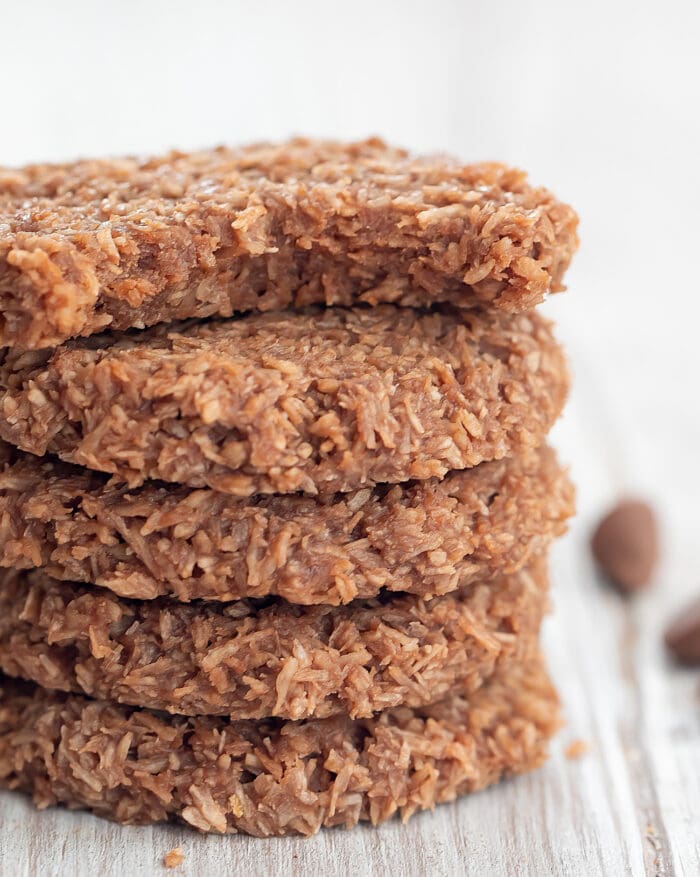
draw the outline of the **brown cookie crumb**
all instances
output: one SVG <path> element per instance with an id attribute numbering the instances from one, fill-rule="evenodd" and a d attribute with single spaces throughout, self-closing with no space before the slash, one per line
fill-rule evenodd
<path id="1" fill-rule="evenodd" d="M 172 869 L 176 868 L 183 864 L 184 860 L 184 854 L 182 848 L 177 847 L 170 850 L 163 858 L 163 864 L 165 868 Z"/>
<path id="2" fill-rule="evenodd" d="M 632 593 L 648 585 L 657 562 L 659 550 L 656 518 L 650 505 L 644 501 L 628 499 L 618 503 L 600 521 L 591 540 L 591 548 L 593 555 L 603 572 L 614 586 L 623 593 Z"/>
<path id="3" fill-rule="evenodd" d="M 700 596 L 687 605 L 684 609 L 667 627 L 664 638 L 666 646 L 678 662 L 683 664 L 692 665 L 700 663 Z"/>
<path id="4" fill-rule="evenodd" d="M 568 760 L 575 760 L 580 758 L 590 750 L 590 745 L 587 741 L 580 739 L 576 739 L 569 743 L 563 752 Z"/>

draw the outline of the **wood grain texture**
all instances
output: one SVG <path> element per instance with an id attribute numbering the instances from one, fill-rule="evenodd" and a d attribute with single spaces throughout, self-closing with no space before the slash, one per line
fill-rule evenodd
<path id="1" fill-rule="evenodd" d="M 551 761 L 538 772 L 414 818 L 405 826 L 396 821 L 382 827 L 324 831 L 311 840 L 202 837 L 181 827 L 122 828 L 86 815 L 53 810 L 37 814 L 21 795 L 0 794 L 0 874 L 27 877 L 50 875 L 146 875 L 164 873 L 162 858 L 172 847 L 181 846 L 186 860 L 175 873 L 196 875 L 243 874 L 340 875 L 351 873 L 409 875 L 667 875 L 697 875 L 700 856 L 700 714 L 696 691 L 698 674 L 672 667 L 663 653 L 660 633 L 667 615 L 693 590 L 691 530 L 675 503 L 664 503 L 661 471 L 644 481 L 639 442 L 625 437 L 631 425 L 617 420 L 614 390 L 596 371 L 595 363 L 572 336 L 570 344 L 578 381 L 568 413 L 553 435 L 579 486 L 579 515 L 569 535 L 553 550 L 554 613 L 546 625 L 545 640 L 553 674 L 564 700 L 567 725 L 554 742 Z M 665 559 L 651 592 L 633 601 L 624 601 L 598 581 L 587 551 L 588 533 L 601 508 L 617 494 L 636 487 L 655 497 L 667 526 Z M 580 759 L 566 758 L 565 748 L 579 738 L 591 747 Z M 682 459 L 667 464 L 682 470 Z M 627 392 L 628 408 L 636 400 Z"/>

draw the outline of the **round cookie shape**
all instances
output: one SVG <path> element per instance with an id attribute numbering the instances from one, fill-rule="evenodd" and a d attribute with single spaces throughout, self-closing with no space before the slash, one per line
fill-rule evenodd
<path id="1" fill-rule="evenodd" d="M 0 437 L 33 454 L 56 453 L 61 459 L 117 475 L 134 487 L 149 478 L 214 489 L 237 496 L 302 492 L 315 495 L 436 477 L 540 445 L 563 407 L 568 385 L 566 365 L 548 322 L 534 313 L 420 312 L 386 305 L 368 309 L 321 309 L 249 316 L 233 321 L 154 329 L 132 334 L 101 336 L 34 353 L 6 350 L 0 358 Z"/>
<path id="2" fill-rule="evenodd" d="M 539 557 L 530 568 L 427 601 L 412 595 L 396 595 L 341 607 L 299 607 L 277 600 L 261 607 L 255 600 L 225 604 L 175 604 L 169 601 L 126 601 L 102 591 L 54 581 L 39 572 L 19 573 L 11 570 L 0 573 L 0 670 L 37 683 L 45 688 L 79 692 L 107 700 L 188 715 L 225 715 L 234 720 L 274 717 L 297 719 L 345 714 L 358 719 L 399 705 L 420 706 L 446 696 L 458 682 L 467 693 L 476 689 L 505 661 L 523 654 L 536 637 L 547 605 L 547 564 Z"/>
<path id="3" fill-rule="evenodd" d="M 494 163 L 464 165 L 446 156 L 415 158 L 376 139 L 347 144 L 298 138 L 285 143 L 170 154 L 143 159 L 125 158 L 0 169 L 0 344 L 34 349 L 56 345 L 73 336 L 194 317 L 227 316 L 240 311 L 268 311 L 311 304 L 340 305 L 391 302 L 420 307 L 442 301 L 468 307 L 486 305 L 513 311 L 528 309 L 562 287 L 562 278 L 578 242 L 576 213 L 545 190 L 531 185 L 523 172 Z"/>
<path id="4" fill-rule="evenodd" d="M 32 793 L 36 804 L 42 808 L 60 803 L 124 823 L 143 824 L 178 820 L 203 832 L 252 834 L 257 836 L 312 835 L 324 826 L 352 826 L 363 820 L 378 824 L 399 813 L 405 820 L 414 813 L 496 782 L 500 777 L 535 769 L 545 760 L 548 741 L 559 725 L 558 701 L 540 657 L 534 654 L 524 663 L 505 668 L 469 697 L 456 690 L 440 703 L 418 709 L 400 707 L 360 721 L 346 717 L 298 722 L 232 722 L 209 718 L 177 719 L 72 695 L 58 694 L 0 677 L 0 786 Z"/>
<path id="5" fill-rule="evenodd" d="M 0 565 L 17 569 L 40 568 L 56 579 L 99 584 L 122 596 L 143 599 L 169 596 L 185 602 L 195 599 L 227 601 L 250 597 L 279 596 L 293 603 L 338 605 L 393 589 L 429 597 L 499 574 L 515 571 L 562 533 L 574 507 L 574 488 L 549 447 L 524 450 L 517 456 L 446 474 L 443 478 L 316 498 L 297 495 L 238 498 L 210 490 L 149 483 L 135 489 L 108 483 L 109 477 L 50 459 L 40 459 L 0 444 Z"/>

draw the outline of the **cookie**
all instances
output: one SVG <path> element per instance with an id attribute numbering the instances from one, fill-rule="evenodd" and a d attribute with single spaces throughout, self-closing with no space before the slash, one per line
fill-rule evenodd
<path id="1" fill-rule="evenodd" d="M 553 338 L 549 323 L 533 312 L 516 316 L 453 311 L 425 313 L 386 305 L 362 310 L 327 309 L 248 316 L 238 320 L 97 337 L 34 353 L 6 350 L 0 357 L 0 437 L 34 454 L 56 453 L 61 459 L 120 476 L 133 487 L 150 478 L 214 489 L 237 496 L 274 493 L 332 493 L 376 485 L 437 477 L 540 445 L 563 406 L 569 382 L 563 354 Z"/>
<path id="2" fill-rule="evenodd" d="M 164 600 L 146 602 L 124 600 L 106 592 L 54 581 L 39 572 L 3 571 L 0 575 L 0 668 L 8 674 L 31 680 L 47 688 L 79 692 L 117 702 L 190 715 L 225 715 L 235 719 L 275 717 L 296 719 L 344 714 L 360 718 L 397 705 L 420 706 L 446 696 L 459 681 L 466 692 L 475 690 L 503 661 L 517 655 L 536 637 L 547 602 L 547 575 L 545 559 L 537 558 L 530 568 L 427 601 L 403 593 L 341 607 L 298 607 L 279 600 L 261 606 L 250 600 L 227 604 L 179 604 Z"/>
<path id="3" fill-rule="evenodd" d="M 69 164 L 0 169 L 0 344 L 34 348 L 57 345 L 70 337 L 182 319 L 318 303 L 349 306 L 361 302 L 396 302 L 414 307 L 444 301 L 466 306 L 485 304 L 512 311 L 528 309 L 562 286 L 562 277 L 577 244 L 575 212 L 543 189 L 530 186 L 523 172 L 493 163 L 463 165 L 448 157 L 414 158 L 377 140 L 346 144 L 297 139 L 281 144 L 168 155 L 146 159 L 87 160 Z"/>
<path id="4" fill-rule="evenodd" d="M 352 826 L 362 819 L 377 824 L 399 813 L 402 818 L 494 783 L 502 776 L 533 770 L 545 760 L 548 740 L 560 724 L 557 698 L 540 658 L 506 668 L 468 698 L 456 690 L 437 705 L 415 709 L 400 707 L 367 719 L 336 718 L 298 722 L 271 721 L 234 723 L 214 718 L 181 719 L 123 707 L 74 695 L 57 694 L 0 677 L 0 786 L 30 792 L 39 808 L 59 804 L 88 810 L 123 823 L 147 824 L 176 819 L 204 832 L 226 833 L 239 832 L 265 837 L 292 834 L 311 835 L 324 826 Z"/>
<path id="5" fill-rule="evenodd" d="M 168 595 L 183 601 L 202 599 L 227 601 L 248 597 L 278 596 L 297 604 L 337 604 L 375 596 L 383 589 L 409 592 L 430 598 L 497 574 L 515 571 L 562 533 L 573 511 L 574 489 L 552 450 L 544 446 L 510 458 L 447 474 L 445 478 L 339 494 L 323 499 L 296 495 L 239 499 L 207 489 L 147 484 L 134 490 L 107 483 L 109 477 L 50 459 L 39 459 L 0 443 L 0 565 L 20 569 L 41 568 L 54 578 L 99 584 L 122 596 L 145 599 Z"/>

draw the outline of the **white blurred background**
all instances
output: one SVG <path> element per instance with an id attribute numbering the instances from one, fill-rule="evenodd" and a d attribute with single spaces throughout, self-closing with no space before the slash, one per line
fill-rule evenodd
<path id="1" fill-rule="evenodd" d="M 617 461 L 611 491 L 627 488 L 665 497 L 672 518 L 677 494 L 700 493 L 700 472 L 693 449 L 700 446 L 700 414 L 698 407 L 700 288 L 697 263 L 700 252 L 700 3 L 689 0 L 566 3 L 559 0 L 503 0 L 497 3 L 451 0 L 245 2 L 163 0 L 106 2 L 36 0 L 2 5 L 0 164 L 247 141 L 299 133 L 347 138 L 376 134 L 415 150 L 448 150 L 466 159 L 499 159 L 522 166 L 580 211 L 582 248 L 569 275 L 569 291 L 546 306 L 561 326 L 590 416 L 591 437 Z M 689 537 L 696 524 L 680 513 L 673 527 Z"/>

